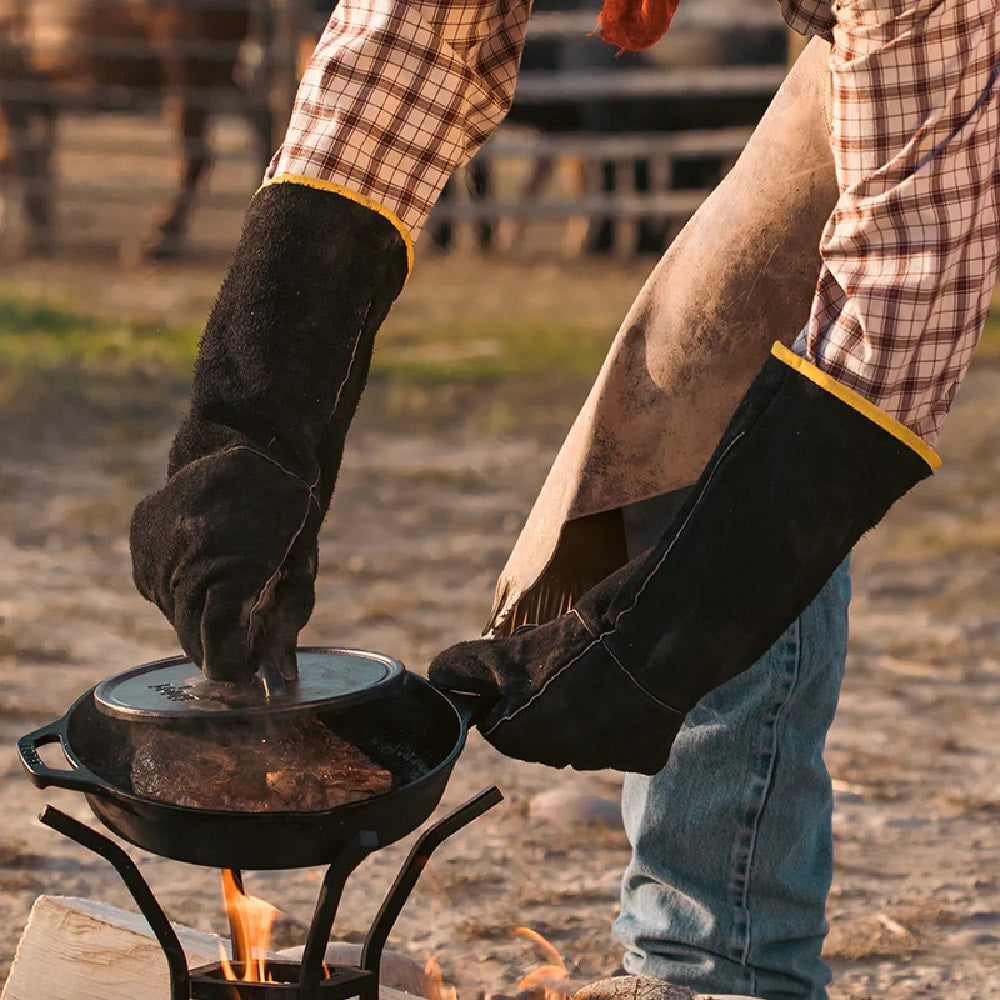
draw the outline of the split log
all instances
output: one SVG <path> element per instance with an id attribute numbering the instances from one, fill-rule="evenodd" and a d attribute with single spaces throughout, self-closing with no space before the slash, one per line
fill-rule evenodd
<path id="1" fill-rule="evenodd" d="M 169 996 L 169 978 L 165 957 L 143 916 L 90 900 L 72 897 L 42 895 L 36 900 L 18 946 L 9 975 L 0 1000 L 164 1000 Z M 219 961 L 221 947 L 230 958 L 229 940 L 177 924 L 173 925 L 191 968 Z M 380 1000 L 417 1000 L 411 995 L 383 985 Z"/>
<path id="2" fill-rule="evenodd" d="M 161 1000 L 169 996 L 169 979 L 165 957 L 143 916 L 82 898 L 41 895 L 33 905 L 0 1000 L 134 1000 Z M 222 938 L 179 925 L 174 926 L 191 967 L 218 961 L 220 942 L 229 956 L 228 943 Z"/>

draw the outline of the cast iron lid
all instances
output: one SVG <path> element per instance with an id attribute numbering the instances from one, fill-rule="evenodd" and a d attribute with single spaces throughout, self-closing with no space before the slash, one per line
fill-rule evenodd
<path id="1" fill-rule="evenodd" d="M 94 700 L 101 711 L 121 719 L 180 720 L 305 714 L 344 707 L 393 693 L 403 683 L 404 667 L 398 660 L 375 652 L 336 648 L 302 647 L 297 650 L 298 679 L 290 682 L 265 663 L 247 686 L 209 681 L 189 658 L 178 656 L 147 663 L 107 679 L 95 687 Z"/>

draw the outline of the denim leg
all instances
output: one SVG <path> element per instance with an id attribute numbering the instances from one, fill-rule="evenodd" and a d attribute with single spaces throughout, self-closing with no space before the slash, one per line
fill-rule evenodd
<path id="1" fill-rule="evenodd" d="M 704 992 L 748 994 L 769 999 L 790 998 L 824 999 L 831 973 L 819 956 L 826 931 L 825 906 L 832 876 L 832 791 L 823 756 L 826 735 L 834 716 L 844 671 L 850 585 L 846 560 L 803 614 L 753 667 L 708 695 L 689 714 L 663 770 L 653 777 L 626 775 L 622 810 L 634 854 L 623 878 L 620 914 L 613 932 L 626 949 L 625 967 L 629 973 L 646 975 Z"/>

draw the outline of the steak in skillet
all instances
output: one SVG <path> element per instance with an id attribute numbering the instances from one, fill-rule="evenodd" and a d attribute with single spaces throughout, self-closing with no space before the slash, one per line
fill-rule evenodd
<path id="1" fill-rule="evenodd" d="M 143 797 L 187 807 L 242 812 L 292 811 L 323 811 L 392 791 L 394 776 L 369 758 L 362 750 L 332 733 L 317 718 L 283 720 L 277 724 L 254 722 L 226 732 L 225 742 L 211 742 L 203 736 L 169 732 L 152 727 L 137 737 L 130 775 L 134 792 Z"/>

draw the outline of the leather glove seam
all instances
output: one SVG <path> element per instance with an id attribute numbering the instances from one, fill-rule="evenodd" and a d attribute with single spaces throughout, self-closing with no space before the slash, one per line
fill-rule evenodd
<path id="1" fill-rule="evenodd" d="M 268 594 L 276 585 L 281 573 L 295 545 L 305 529 L 309 519 L 311 502 L 316 502 L 317 509 L 321 510 L 321 505 L 315 494 L 323 474 L 317 461 L 317 473 L 312 485 L 295 475 L 308 489 L 308 494 L 305 511 L 298 527 L 293 534 L 275 569 L 269 576 L 260 589 L 249 612 L 247 631 L 247 645 L 248 653 L 255 631 L 255 618 Z M 369 300 L 357 329 L 349 361 L 345 373 L 337 390 L 331 411 L 326 421 L 327 427 L 336 416 L 345 388 L 349 381 L 353 372 L 366 323 L 373 304 Z M 273 459 L 267 459 L 284 471 L 295 476 Z M 246 449 L 256 454 L 253 449 Z"/>
<path id="2" fill-rule="evenodd" d="M 309 518 L 310 508 L 314 502 L 319 510 L 319 503 L 315 493 L 321 475 L 318 471 L 312 484 L 270 456 L 246 445 L 233 445 L 219 451 L 195 460 L 192 464 L 206 460 L 212 457 L 246 451 L 264 460 L 303 485 L 308 491 L 306 500 L 305 511 L 298 527 L 294 532 L 276 568 L 267 578 L 258 593 L 248 615 L 247 638 L 248 650 L 254 631 L 255 617 L 268 590 L 277 580 L 294 546 L 304 530 Z"/>
<path id="3" fill-rule="evenodd" d="M 569 612 L 577 617 L 592 639 L 599 640 L 600 636 L 582 615 L 578 608 L 574 607 Z"/>
<path id="4" fill-rule="evenodd" d="M 503 724 L 511 721 L 527 709 L 542 696 L 551 684 L 597 645 L 601 645 L 613 661 L 641 692 L 656 704 L 673 714 L 683 718 L 686 713 L 662 701 L 647 691 L 625 667 L 608 646 L 606 640 L 616 632 L 624 619 L 635 607 L 650 581 L 665 561 L 701 503 L 715 476 L 730 451 L 742 440 L 747 432 L 741 430 L 727 446 L 710 472 L 700 493 L 670 543 L 647 575 L 630 604 L 616 615 L 612 628 L 595 637 L 593 631 L 576 608 L 572 609 L 592 640 L 575 656 L 550 676 L 538 691 L 519 707 L 501 718 L 482 734 L 487 737 L 496 731 Z"/>
<path id="5" fill-rule="evenodd" d="M 301 483 L 308 490 L 312 491 L 315 487 L 310 485 L 306 479 L 285 466 L 267 453 L 263 452 L 244 444 L 233 444 L 197 457 L 176 470 L 170 478 L 196 465 L 212 459 L 242 451 L 246 451 L 274 466 L 282 472 Z"/>
<path id="6" fill-rule="evenodd" d="M 687 713 L 662 701 L 646 689 L 625 667 L 614 652 L 603 642 L 603 637 L 595 636 L 590 627 L 575 607 L 570 613 L 576 616 L 593 640 L 579 653 L 548 678 L 539 690 L 520 706 L 482 732 L 487 737 L 503 724 L 511 721 L 527 709 L 544 694 L 548 687 L 559 677 L 594 648 L 599 645 L 607 652 L 611 659 L 640 692 L 650 700 L 665 710 L 683 719 Z"/>
<path id="7" fill-rule="evenodd" d="M 369 298 L 355 335 L 354 342 L 345 374 L 337 390 L 331 411 L 326 421 L 327 425 L 335 418 L 345 388 L 349 381 L 354 368 L 358 352 L 371 309 L 374 302 Z"/>
<path id="8" fill-rule="evenodd" d="M 196 465 L 212 459 L 242 451 L 246 451 L 268 462 L 290 477 L 301 483 L 308 490 L 308 499 L 319 504 L 315 494 L 315 489 L 318 482 L 318 475 L 312 486 L 303 478 L 270 456 L 246 445 L 230 445 L 220 450 L 200 456 L 178 469 L 174 474 L 175 475 Z M 172 609 L 175 603 L 173 595 L 180 583 L 176 578 L 179 566 L 174 568 L 167 582 L 167 590 L 170 596 L 170 601 L 161 601 L 157 586 L 152 588 L 155 595 L 150 599 L 166 613 L 165 604 L 169 603 Z M 282 560 L 282 564 L 287 557 L 287 551 Z M 301 533 L 301 526 L 296 534 Z"/>
<path id="9" fill-rule="evenodd" d="M 318 471 L 312 486 L 300 479 L 309 491 L 306 500 L 305 510 L 299 525 L 293 534 L 275 569 L 269 576 L 262 586 L 251 608 L 248 616 L 247 637 L 247 647 L 248 653 L 255 630 L 255 615 L 259 610 L 266 595 L 277 582 L 282 570 L 298 540 L 301 536 L 309 520 L 311 505 L 315 502 L 319 508 L 315 493 L 320 481 L 321 475 Z"/>
<path id="10" fill-rule="evenodd" d="M 256 628 L 256 619 L 268 594 L 273 590 L 294 547 L 308 524 L 311 505 L 315 503 L 317 510 L 321 510 L 321 505 L 316 493 L 323 473 L 318 462 L 316 476 L 311 484 L 271 456 L 247 445 L 234 445 L 193 460 L 197 462 L 206 460 L 212 457 L 246 451 L 266 461 L 305 486 L 308 492 L 304 513 L 298 526 L 293 533 L 276 567 L 264 582 L 255 598 L 248 615 L 246 646 L 249 651 Z M 335 417 L 346 387 L 354 370 L 366 323 L 372 307 L 372 302 L 368 301 L 355 335 L 348 366 L 337 390 L 331 410 L 325 422 L 327 427 Z"/>
<path id="11" fill-rule="evenodd" d="M 620 669 L 641 693 L 665 710 L 683 719 L 687 713 L 663 701 L 644 686 L 631 671 L 627 669 L 623 662 L 605 640 L 611 633 L 604 633 L 599 640 L 603 648 Z"/>
<path id="12" fill-rule="evenodd" d="M 646 576 L 629 605 L 620 611 L 615 617 L 612 627 L 602 632 L 595 639 L 639 691 L 663 709 L 681 718 L 685 717 L 687 713 L 663 701 L 649 690 L 628 670 L 608 643 L 609 639 L 615 635 L 627 615 L 634 610 L 646 588 L 669 555 L 703 500 L 716 474 L 729 453 L 743 438 L 747 432 L 741 430 L 727 446 L 719 457 L 708 476 L 702 489 L 669 544 Z M 582 616 L 577 611 L 577 617 L 583 622 Z M 593 636 L 594 632 L 588 627 L 588 633 Z"/>
<path id="13" fill-rule="evenodd" d="M 512 720 L 527 709 L 542 696 L 551 684 L 567 670 L 586 655 L 589 651 L 599 644 L 599 640 L 595 637 L 584 649 L 549 677 L 539 690 L 532 695 L 527 701 L 507 715 L 501 718 L 488 729 L 483 731 L 483 735 L 487 737 L 503 724 Z"/>
<path id="14" fill-rule="evenodd" d="M 592 638 L 599 641 L 607 653 L 638 690 L 652 701 L 664 709 L 683 718 L 687 713 L 663 701 L 641 683 L 638 679 L 625 665 L 614 650 L 605 640 L 612 633 L 608 632 L 599 634 L 584 617 L 578 608 L 574 607 L 568 612 L 576 616 Z"/>
<path id="15" fill-rule="evenodd" d="M 715 476 L 729 453 L 742 439 L 746 435 L 746 431 L 740 431 L 727 446 L 711 470 L 697 498 L 692 505 L 687 515 L 660 557 L 648 573 L 629 604 L 616 615 L 612 627 L 601 635 L 602 643 L 605 638 L 614 634 L 618 629 L 624 618 L 634 610 L 644 592 L 652 579 L 658 572 L 670 554 L 696 512 L 710 487 Z"/>

